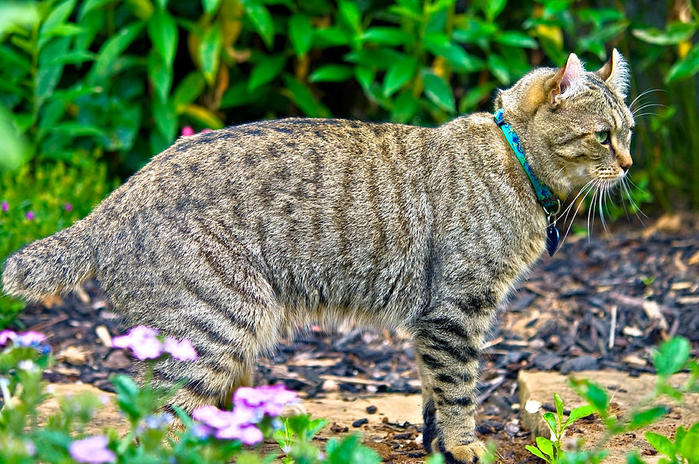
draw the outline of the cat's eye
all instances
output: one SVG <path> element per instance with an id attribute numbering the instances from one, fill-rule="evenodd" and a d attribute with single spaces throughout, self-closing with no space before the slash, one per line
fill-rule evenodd
<path id="1" fill-rule="evenodd" d="M 599 131 L 594 133 L 597 140 L 600 144 L 606 144 L 609 140 L 610 135 L 609 131 Z"/>

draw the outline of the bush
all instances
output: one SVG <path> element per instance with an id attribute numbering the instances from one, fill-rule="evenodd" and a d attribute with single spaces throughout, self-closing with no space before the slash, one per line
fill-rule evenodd
<path id="1" fill-rule="evenodd" d="M 82 159 L 82 164 L 69 166 L 62 162 L 39 164 L 33 170 L 29 164 L 22 166 L 17 172 L 7 171 L 0 172 L 0 262 L 4 261 L 7 256 L 25 244 L 48 235 L 60 229 L 70 226 L 74 221 L 87 215 L 95 205 L 115 187 L 116 183 L 107 179 L 106 166 L 87 159 Z M 6 325 L 24 305 L 3 295 L 0 299 L 0 327 Z"/>
<path id="2" fill-rule="evenodd" d="M 0 116 L 0 133 L 14 133 L 9 164 L 35 157 L 42 159 L 72 159 L 75 148 L 108 160 L 115 174 L 127 175 L 175 140 L 177 128 L 189 123 L 200 129 L 265 118 L 295 115 L 348 117 L 432 125 L 445 121 L 458 113 L 482 109 L 489 111 L 493 89 L 508 85 L 534 66 L 562 64 L 568 51 L 577 51 L 593 70 L 605 60 L 612 46 L 618 46 L 631 62 L 633 95 L 649 89 L 662 89 L 637 101 L 638 113 L 657 113 L 638 122 L 634 176 L 645 180 L 660 207 L 699 206 L 699 183 L 683 181 L 685 172 L 698 172 L 699 134 L 689 129 L 698 125 L 695 73 L 699 72 L 699 45 L 692 42 L 697 29 L 697 12 L 688 1 L 672 2 L 672 9 L 661 1 L 644 6 L 607 1 L 542 0 L 529 3 L 479 0 L 475 2 L 399 0 L 395 2 L 313 0 L 300 3 L 283 0 L 205 0 L 198 2 L 87 0 L 44 1 L 0 5 L 0 51 L 0 100 L 13 114 Z"/>

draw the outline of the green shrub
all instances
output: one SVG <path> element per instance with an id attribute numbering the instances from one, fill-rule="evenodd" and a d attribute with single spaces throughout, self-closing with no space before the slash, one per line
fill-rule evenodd
<path id="1" fill-rule="evenodd" d="M 603 1 L 542 0 L 534 2 L 480 1 L 475 2 L 399 0 L 392 2 L 329 0 L 205 0 L 198 2 L 87 0 L 44 1 L 0 4 L 0 101 L 12 114 L 0 114 L 0 135 L 8 134 L 7 156 L 0 158 L 0 165 L 16 165 L 29 158 L 73 160 L 75 151 L 107 159 L 114 173 L 125 176 L 174 141 L 180 126 L 192 125 L 199 129 L 288 115 L 333 116 L 434 125 L 463 112 L 489 108 L 493 89 L 508 85 L 534 66 L 561 65 L 568 51 L 577 51 L 592 70 L 602 64 L 612 46 L 620 48 L 632 66 L 632 97 L 650 88 L 663 90 L 643 96 L 635 105 L 640 113 L 656 113 L 640 119 L 636 132 L 634 177 L 646 183 L 658 205 L 666 210 L 683 206 L 699 206 L 699 183 L 685 180 L 684 172 L 698 172 L 699 133 L 688 129 L 699 125 L 695 76 L 699 69 L 699 46 L 695 42 L 699 14 L 689 1 L 656 2 L 646 8 L 621 2 Z M 636 200 L 651 201 L 651 197 L 635 193 Z"/>
<path id="2" fill-rule="evenodd" d="M 82 164 L 69 166 L 62 162 L 40 164 L 33 170 L 28 163 L 15 172 L 9 171 L 0 172 L 0 264 L 11 253 L 27 243 L 51 234 L 60 229 L 70 226 L 74 221 L 87 215 L 95 205 L 115 187 L 116 183 L 108 180 L 105 165 L 82 158 Z M 4 326 L 24 305 L 3 295 L 0 299 L 0 327 Z"/>

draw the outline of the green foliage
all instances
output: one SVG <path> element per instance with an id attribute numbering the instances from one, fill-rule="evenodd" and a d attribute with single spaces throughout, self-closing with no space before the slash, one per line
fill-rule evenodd
<path id="1" fill-rule="evenodd" d="M 94 206 L 117 185 L 107 180 L 106 166 L 84 158 L 80 164 L 69 166 L 62 162 L 40 164 L 33 170 L 30 165 L 24 165 L 17 171 L 0 171 L 0 203 L 4 204 L 0 211 L 0 262 L 4 261 L 9 254 L 24 245 L 68 226 L 78 219 L 87 215 Z M 0 327 L 4 326 L 24 305 L 5 296 L 0 296 Z"/>
<path id="2" fill-rule="evenodd" d="M 571 387 L 588 403 L 571 411 L 567 419 L 563 416 L 564 404 L 558 393 L 553 395 L 557 413 L 547 412 L 542 415 L 551 432 L 553 438 L 536 437 L 536 446 L 527 445 L 526 449 L 536 456 L 551 464 L 594 464 L 602 462 L 609 452 L 603 446 L 613 436 L 630 432 L 658 422 L 669 413 L 670 409 L 665 406 L 652 404 L 664 394 L 680 402 L 686 392 L 696 392 L 699 388 L 699 369 L 696 359 L 689 359 L 690 345 L 688 339 L 676 337 L 663 343 L 653 354 L 653 363 L 658 375 L 655 390 L 624 417 L 618 417 L 609 411 L 609 395 L 605 389 L 587 379 L 571 379 Z M 683 427 L 677 429 L 674 442 L 667 437 L 653 432 L 646 432 L 645 436 L 649 443 L 660 453 L 665 456 L 659 462 L 663 464 L 692 464 L 699 463 L 699 423 L 695 423 L 688 430 Z M 581 450 L 579 442 L 575 451 L 564 451 L 562 445 L 566 429 L 578 420 L 592 414 L 597 414 L 603 423 L 606 431 L 604 437 L 589 450 Z M 686 383 L 678 388 L 672 386 L 669 381 L 670 377 L 683 369 L 690 369 L 690 374 Z M 644 464 L 636 452 L 630 452 L 627 456 L 627 464 Z"/>
<path id="3" fill-rule="evenodd" d="M 72 161 L 87 154 L 107 159 L 116 174 L 127 175 L 174 141 L 179 127 L 214 128 L 255 119 L 293 115 L 354 117 L 433 125 L 462 113 L 488 108 L 493 89 L 509 85 L 535 65 L 562 65 L 569 50 L 579 53 L 592 69 L 602 64 L 612 46 L 618 46 L 632 63 L 634 95 L 652 87 L 666 90 L 636 102 L 663 105 L 656 115 L 639 119 L 637 135 L 634 201 L 637 205 L 655 200 L 666 210 L 677 206 L 675 192 L 683 193 L 693 206 L 699 205 L 699 183 L 682 182 L 681 172 L 696 172 L 699 135 L 682 128 L 697 126 L 696 87 L 691 80 L 699 71 L 699 46 L 693 42 L 697 31 L 697 11 L 689 6 L 683 17 L 672 16 L 663 3 L 654 4 L 650 10 L 622 10 L 619 2 L 603 1 L 540 0 L 536 2 L 478 1 L 461 4 L 453 0 L 425 1 L 398 0 L 386 3 L 319 0 L 296 2 L 273 0 L 204 0 L 197 2 L 86 0 L 48 0 L 0 5 L 0 100 L 10 112 L 0 114 L 0 133 L 6 141 L 6 156 L 0 157 L 0 169 L 17 166 L 33 158 Z M 658 29 L 656 17 L 669 14 L 666 26 Z M 653 196 L 642 193 L 647 185 Z"/>

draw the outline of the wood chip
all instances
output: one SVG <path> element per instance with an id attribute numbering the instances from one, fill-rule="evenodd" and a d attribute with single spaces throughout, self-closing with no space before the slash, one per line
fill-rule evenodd
<path id="1" fill-rule="evenodd" d="M 644 301 L 642 306 L 647 316 L 652 320 L 654 319 L 658 321 L 660 329 L 667 332 L 668 326 L 667 321 L 661 312 L 659 306 L 656 302 L 652 301 Z"/>
<path id="2" fill-rule="evenodd" d="M 312 367 L 331 367 L 336 365 L 343 360 L 338 357 L 336 358 L 329 358 L 307 359 L 295 359 L 288 362 L 287 361 L 287 365 L 295 366 Z"/>
<path id="3" fill-rule="evenodd" d="M 378 386 L 383 385 L 388 385 L 388 382 L 384 381 L 380 381 L 360 378 L 339 376 L 327 374 L 324 374 L 319 376 L 320 379 L 327 380 L 332 380 L 341 383 L 345 383 L 365 385 L 374 385 Z"/>
<path id="4" fill-rule="evenodd" d="M 95 332 L 97 336 L 104 346 L 108 347 L 112 347 L 112 340 L 111 336 L 107 327 L 103 325 L 100 325 L 95 328 Z"/>
<path id="5" fill-rule="evenodd" d="M 61 350 L 57 355 L 57 359 L 64 361 L 70 364 L 78 366 L 86 363 L 87 359 L 86 353 L 82 348 L 74 346 L 69 346 Z"/>
<path id="6" fill-rule="evenodd" d="M 699 265 L 699 251 L 697 251 L 690 257 L 688 261 L 688 265 Z"/>

